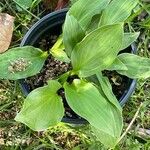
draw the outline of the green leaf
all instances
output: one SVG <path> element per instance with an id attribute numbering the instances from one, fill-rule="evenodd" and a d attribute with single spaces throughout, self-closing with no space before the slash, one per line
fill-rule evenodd
<path id="1" fill-rule="evenodd" d="M 70 74 L 70 71 L 67 72 L 59 76 L 57 80 L 59 80 L 57 81 L 63 85 L 64 83 L 64 81 L 65 83 L 68 78 Z"/>
<path id="2" fill-rule="evenodd" d="M 91 20 L 90 24 L 89 24 L 86 32 L 87 34 L 93 31 L 98 28 L 99 23 L 101 15 L 102 14 L 96 14 L 98 15 L 94 15 Z"/>
<path id="3" fill-rule="evenodd" d="M 122 115 L 120 111 L 100 94 L 98 90 L 93 84 L 85 82 L 85 81 L 77 79 L 75 79 L 72 84 L 66 83 L 64 84 L 65 94 L 67 101 L 69 105 L 73 110 L 75 112 L 79 115 L 84 118 L 95 128 L 99 131 L 99 138 L 101 142 L 107 146 L 113 147 L 116 143 L 121 133 L 122 127 Z M 109 135 L 110 139 L 108 140 L 107 136 L 108 137 Z"/>
<path id="4" fill-rule="evenodd" d="M 99 81 L 101 88 L 102 89 L 106 99 L 115 106 L 116 106 L 117 109 L 121 112 L 122 112 L 122 109 L 119 103 L 119 102 L 116 97 L 113 93 L 111 84 L 110 83 L 108 78 L 107 77 L 103 77 L 101 72 L 99 73 L 96 74 L 96 75 Z"/>
<path id="5" fill-rule="evenodd" d="M 46 59 L 48 55 L 47 52 L 44 52 L 37 48 L 35 48 L 31 46 L 24 46 L 26 47 L 21 47 L 13 48 L 4 53 L 0 55 L 0 63 L 1 61 L 0 70 L 0 78 L 3 79 L 15 80 L 24 78 L 35 75 L 35 74 L 39 73 L 43 66 Z"/>
<path id="6" fill-rule="evenodd" d="M 114 149 L 116 147 L 117 143 L 117 139 L 112 136 L 113 135 L 107 134 L 104 132 L 92 126 L 91 127 L 91 128 L 93 132 L 97 138 L 97 140 L 99 140 L 103 145 L 104 143 L 105 148 L 109 148 Z M 114 114 L 115 116 L 115 113 Z"/>
<path id="7" fill-rule="evenodd" d="M 60 122 L 64 114 L 64 110 L 63 106 L 62 99 L 61 97 L 57 95 L 57 90 L 61 88 L 61 86 L 57 81 L 51 80 L 48 83 L 48 85 L 43 87 L 38 88 L 31 92 L 27 97 L 24 102 L 23 107 L 20 112 L 19 112 L 15 118 L 15 120 L 21 122 L 25 124 L 33 130 L 37 131 L 41 131 L 46 129 L 51 126 L 55 125 Z"/>
<path id="8" fill-rule="evenodd" d="M 123 44 L 121 50 L 122 50 L 130 46 L 139 36 L 140 32 L 136 32 L 134 33 L 125 33 L 123 39 Z"/>
<path id="9" fill-rule="evenodd" d="M 52 49 L 51 53 L 53 56 L 54 57 L 58 60 L 64 62 L 69 63 L 70 61 L 70 60 L 67 55 L 63 49 L 58 49 L 56 50 L 57 49 L 53 50 Z"/>
<path id="10" fill-rule="evenodd" d="M 107 68 L 105 69 L 108 70 L 113 70 L 111 71 L 116 70 L 128 70 L 127 66 L 122 62 L 121 61 L 120 59 L 116 58 L 114 62 Z"/>
<path id="11" fill-rule="evenodd" d="M 56 42 L 50 50 L 51 53 L 51 50 L 64 49 L 65 49 L 63 42 L 62 33 L 58 38 Z"/>
<path id="12" fill-rule="evenodd" d="M 30 8 L 32 4 L 32 0 L 13 0 L 17 3 L 21 5 L 19 6 L 21 6 L 25 9 L 26 9 Z M 18 6 L 17 5 L 18 9 L 19 10 L 23 10 Z"/>
<path id="13" fill-rule="evenodd" d="M 136 5 L 138 4 L 138 0 L 112 0 L 112 1 L 106 8 L 103 12 L 100 22 L 100 26 L 105 25 L 113 24 L 116 23 L 123 22 L 130 16 L 131 12 Z"/>
<path id="14" fill-rule="evenodd" d="M 70 8 L 69 13 L 70 15 L 74 16 L 81 26 L 84 31 L 86 31 L 87 28 L 93 16 L 97 14 L 100 14 L 103 9 L 107 6 L 110 1 L 111 0 L 94 0 L 92 3 L 91 0 L 79 0 L 75 3 L 74 3 L 72 7 Z"/>
<path id="15" fill-rule="evenodd" d="M 70 61 L 70 60 L 64 50 L 65 50 L 65 48 L 63 43 L 62 34 L 57 40 L 56 42 L 50 50 L 50 52 L 53 56 L 54 57 L 58 60 L 61 61 L 69 63 Z"/>
<path id="16" fill-rule="evenodd" d="M 148 58 L 144 58 L 139 56 L 133 55 L 135 54 L 124 53 L 122 55 L 121 53 L 118 57 L 119 60 L 125 64 L 128 69 L 129 70 L 118 70 L 116 71 L 120 74 L 125 75 L 131 78 L 146 78 L 150 77 L 150 59 Z"/>
<path id="17" fill-rule="evenodd" d="M 82 29 L 79 25 L 76 19 L 71 15 L 68 14 L 70 13 L 67 13 L 63 29 L 63 41 L 65 48 L 65 50 L 68 56 L 70 57 L 73 49 L 76 44 L 82 40 L 85 35 L 84 31 Z"/>
<path id="18" fill-rule="evenodd" d="M 113 25 L 110 25 L 99 28 L 95 30 L 86 36 L 80 43 L 76 45 L 72 53 L 71 59 L 74 71 L 80 73 L 78 74 L 82 77 L 86 77 L 91 75 L 98 71 L 103 70 L 112 64 L 116 57 L 122 45 L 123 29 L 122 24 L 117 24 Z"/>

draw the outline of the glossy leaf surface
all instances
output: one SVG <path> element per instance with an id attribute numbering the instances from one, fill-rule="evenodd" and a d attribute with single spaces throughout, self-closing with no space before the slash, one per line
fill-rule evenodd
<path id="1" fill-rule="evenodd" d="M 105 96 L 106 99 L 107 97 L 107 100 L 115 106 L 116 106 L 117 109 L 121 111 L 119 112 L 122 112 L 122 109 L 119 103 L 119 102 L 114 94 L 112 90 L 112 87 L 110 83 L 108 78 L 107 77 L 103 77 L 101 73 L 97 73 L 96 75 L 98 79 L 102 90 Z"/>
<path id="2" fill-rule="evenodd" d="M 23 123 L 30 127 L 32 129 L 36 131 L 41 131 L 46 129 L 51 126 L 55 125 L 59 122 L 60 122 L 64 114 L 64 110 L 62 101 L 61 97 L 57 95 L 57 90 L 61 88 L 61 85 L 56 81 L 50 80 L 48 83 L 48 85 L 43 87 L 38 88 L 31 92 L 27 97 L 24 102 L 23 107 L 16 117 L 15 120 Z"/>
<path id="3" fill-rule="evenodd" d="M 89 34 L 78 44 L 77 44 L 72 53 L 71 59 L 73 67 L 74 70 L 79 73 L 79 75 L 83 77 L 92 75 L 93 74 L 99 70 L 103 70 L 107 67 L 111 65 L 117 56 L 118 53 L 122 45 L 123 30 L 122 25 L 123 24 L 116 24 L 114 25 L 109 25 L 95 30 Z"/>
<path id="4" fill-rule="evenodd" d="M 116 70 L 128 70 L 127 66 L 119 59 L 117 57 L 112 64 L 107 68 L 105 69 L 108 70 L 113 70 L 111 71 Z"/>
<path id="5" fill-rule="evenodd" d="M 55 57 L 57 60 L 69 63 L 70 61 L 70 60 L 67 55 L 65 51 L 64 52 L 65 48 L 63 43 L 62 34 L 57 40 L 56 42 L 50 50 L 50 52 L 54 58 Z"/>
<path id="6" fill-rule="evenodd" d="M 138 37 L 140 33 L 138 32 L 134 32 L 136 33 L 125 33 L 123 39 L 123 44 L 121 48 L 121 50 L 122 50 L 130 46 Z"/>
<path id="7" fill-rule="evenodd" d="M 94 130 L 94 133 L 96 136 L 100 141 L 102 143 L 106 146 L 104 147 L 113 148 L 117 145 L 118 141 L 118 140 L 120 137 L 123 126 L 123 122 L 122 113 L 115 107 L 111 105 L 110 104 L 108 109 L 110 110 L 108 110 L 110 114 L 110 118 L 109 120 L 110 122 L 109 121 L 107 124 L 112 127 L 113 131 L 114 131 L 114 135 L 112 134 L 108 134 L 104 132 L 104 131 L 94 127 L 95 126 L 92 126 L 93 132 Z M 113 124 L 113 128 L 111 125 L 112 123 L 110 123 L 111 122 L 112 122 L 113 122 L 114 126 Z"/>
<path id="8" fill-rule="evenodd" d="M 124 54 L 120 54 L 118 57 L 119 60 L 125 64 L 128 69 L 129 70 L 117 70 L 117 72 L 123 75 L 125 75 L 131 78 L 146 78 L 150 77 L 150 59 L 148 58 L 141 57 L 136 55 L 127 53 L 123 53 Z"/>
<path id="9" fill-rule="evenodd" d="M 24 78 L 35 75 L 35 74 L 39 73 L 43 66 L 46 59 L 48 55 L 46 52 L 44 52 L 37 48 L 35 48 L 31 46 L 24 46 L 26 47 L 21 47 L 13 48 L 6 52 L 0 55 L 0 63 L 1 61 L 0 70 L 0 78 L 3 79 L 15 80 Z"/>
<path id="10" fill-rule="evenodd" d="M 110 1 L 111 0 L 94 0 L 93 2 L 90 0 L 79 0 L 70 8 L 69 13 L 69 14 L 73 15 L 79 23 L 84 31 L 86 31 L 86 30 L 88 26 L 91 21 L 92 17 L 97 14 L 100 14 L 103 9 L 107 6 Z"/>
<path id="11" fill-rule="evenodd" d="M 75 18 L 71 15 L 68 14 L 70 13 L 67 13 L 63 29 L 63 41 L 65 48 L 65 50 L 68 56 L 70 57 L 73 49 L 77 43 L 81 41 L 85 35 L 84 31 L 82 29 Z"/>
<path id="12" fill-rule="evenodd" d="M 107 100 L 100 94 L 98 90 L 93 84 L 85 82 L 85 81 L 77 79 L 75 79 L 72 84 L 67 83 L 66 82 L 64 86 L 65 90 L 65 95 L 68 103 L 71 108 L 79 115 L 87 120 L 93 127 L 97 129 L 99 133 L 100 141 L 106 145 L 107 146 L 114 146 L 121 133 L 122 127 L 122 119 L 120 111 L 111 103 Z M 108 140 L 107 136 L 112 137 Z"/>
<path id="13" fill-rule="evenodd" d="M 112 0 L 111 2 L 103 12 L 100 22 L 100 26 L 105 25 L 113 24 L 115 23 L 124 22 L 130 15 L 133 8 L 138 4 L 138 0 Z"/>

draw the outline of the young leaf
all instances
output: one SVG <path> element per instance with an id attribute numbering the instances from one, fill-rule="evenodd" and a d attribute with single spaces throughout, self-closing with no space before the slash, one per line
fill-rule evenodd
<path id="1" fill-rule="evenodd" d="M 64 50 L 65 50 L 65 48 L 63 42 L 62 35 L 61 35 L 53 46 L 50 50 L 50 52 L 53 56 L 54 57 L 58 60 L 61 61 L 69 63 L 70 61 L 70 60 Z"/>
<path id="2" fill-rule="evenodd" d="M 70 13 L 67 13 L 64 25 L 63 32 L 63 41 L 65 48 L 65 50 L 68 56 L 70 57 L 73 49 L 76 44 L 82 40 L 85 35 L 84 31 L 82 29 L 75 18 L 71 15 L 68 14 Z"/>
<path id="3" fill-rule="evenodd" d="M 70 60 L 67 55 L 63 49 L 55 49 L 54 51 L 54 48 L 51 52 L 51 53 L 53 56 L 54 57 L 58 60 L 64 62 L 69 63 L 70 61 Z"/>
<path id="4" fill-rule="evenodd" d="M 122 24 L 116 24 L 114 25 L 110 25 L 99 28 L 95 30 L 86 36 L 80 43 L 76 45 L 72 53 L 71 58 L 72 63 L 74 71 L 79 72 L 79 75 L 83 77 L 86 77 L 91 75 L 98 71 L 103 70 L 107 67 L 111 65 L 117 56 L 118 53 L 122 45 L 123 29 Z"/>
<path id="5" fill-rule="evenodd" d="M 11 42 L 12 35 L 13 31 L 14 21 L 14 17 L 9 15 L 5 13 L 0 13 L 0 53 L 2 53 L 6 51 L 8 49 Z"/>
<path id="6" fill-rule="evenodd" d="M 94 0 L 92 3 L 91 0 L 79 0 L 75 3 L 74 3 L 72 7 L 70 8 L 69 13 L 70 15 L 74 16 L 81 26 L 84 31 L 86 31 L 87 28 L 93 16 L 97 14 L 100 14 L 103 9 L 107 6 L 110 1 L 111 0 Z"/>
<path id="7" fill-rule="evenodd" d="M 112 0 L 111 2 L 106 8 L 103 12 L 102 15 L 100 22 L 100 26 L 105 25 L 113 24 L 115 23 L 124 22 L 130 15 L 133 8 L 138 4 L 138 0 Z"/>
<path id="8" fill-rule="evenodd" d="M 44 64 L 45 61 L 48 55 L 47 52 L 44 52 L 37 48 L 35 48 L 31 46 L 24 46 L 26 47 L 21 47 L 13 48 L 8 51 L 7 52 L 0 55 L 0 63 L 1 61 L 0 70 L 0 78 L 3 79 L 15 80 L 24 78 L 35 75 L 35 74 L 39 73 Z"/>
<path id="9" fill-rule="evenodd" d="M 97 73 L 96 75 L 99 81 L 101 88 L 102 89 L 104 94 L 105 94 L 105 98 L 111 103 L 115 106 L 116 106 L 117 109 L 121 112 L 122 112 L 122 109 L 119 103 L 119 102 L 116 97 L 113 93 L 112 91 L 112 87 L 110 83 L 108 78 L 107 77 L 103 77 L 101 73 Z"/>
<path id="10" fill-rule="evenodd" d="M 24 103 L 22 110 L 19 112 L 15 118 L 15 120 L 21 122 L 25 124 L 33 130 L 38 131 L 44 130 L 51 126 L 55 125 L 60 122 L 64 114 L 64 110 L 62 101 L 61 97 L 57 95 L 57 90 L 62 87 L 61 86 L 57 81 L 51 80 L 53 81 L 49 81 L 47 86 L 41 87 L 36 89 L 29 94 L 25 100 Z"/>
<path id="11" fill-rule="evenodd" d="M 141 32 L 137 32 L 133 33 L 125 33 L 123 39 L 123 44 L 121 50 L 122 50 L 130 46 L 138 37 L 140 33 Z"/>
<path id="12" fill-rule="evenodd" d="M 58 38 L 56 42 L 50 50 L 51 53 L 51 50 L 61 49 L 65 49 L 63 42 L 62 33 Z"/>
<path id="13" fill-rule="evenodd" d="M 85 81 L 77 79 L 75 79 L 72 84 L 66 83 L 64 85 L 66 98 L 69 105 L 73 110 L 75 112 L 79 115 L 84 118 L 95 128 L 102 134 L 98 135 L 101 136 L 101 142 L 107 146 L 111 145 L 109 144 L 113 139 L 113 145 L 110 147 L 114 146 L 119 137 L 121 133 L 122 127 L 122 121 L 121 112 L 101 95 L 98 90 L 93 84 L 85 82 Z M 109 141 L 107 138 L 109 135 L 111 138 Z"/>
<path id="14" fill-rule="evenodd" d="M 117 72 L 123 75 L 125 75 L 131 78 L 146 78 L 150 77 L 150 59 L 148 58 L 144 58 L 139 56 L 133 55 L 135 54 L 124 53 L 122 55 L 121 53 L 118 57 L 119 60 L 125 64 L 128 69 L 129 70 L 117 70 Z"/>

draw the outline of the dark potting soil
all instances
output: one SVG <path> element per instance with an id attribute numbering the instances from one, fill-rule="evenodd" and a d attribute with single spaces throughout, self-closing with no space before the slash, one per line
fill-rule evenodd
<path id="1" fill-rule="evenodd" d="M 130 80 L 125 76 L 119 74 L 115 71 L 103 71 L 102 74 L 107 77 L 108 77 L 109 80 L 112 87 L 112 90 L 114 94 L 117 98 L 119 100 L 122 96 L 123 95 L 125 90 L 126 90 L 128 86 L 128 82 L 126 81 Z"/>
<path id="2" fill-rule="evenodd" d="M 48 80 L 55 79 L 66 72 L 70 70 L 71 70 L 71 65 L 67 63 L 56 60 L 53 56 L 49 56 L 47 60 L 45 62 L 44 66 L 40 72 L 40 73 L 32 77 L 27 78 L 25 81 L 27 83 L 29 90 L 30 91 L 31 91 L 46 84 Z M 117 72 L 113 71 L 105 71 L 104 70 L 103 75 L 108 77 L 112 86 L 113 93 L 116 95 L 117 99 L 120 99 L 124 92 L 127 88 L 128 85 L 127 84 L 128 78 L 124 76 L 118 74 Z M 37 47 L 38 47 L 45 51 L 49 50 L 57 40 L 57 36 L 55 35 L 50 35 L 52 36 L 47 35 L 43 38 L 42 38 L 36 46 Z M 64 90 L 62 87 L 58 92 L 58 94 L 62 97 L 65 109 L 65 117 L 69 118 L 74 119 L 80 118 L 68 105 L 65 98 Z M 71 80 L 67 82 L 69 82 L 73 79 L 68 79 Z"/>
<path id="3" fill-rule="evenodd" d="M 44 66 L 40 72 L 40 73 L 32 77 L 27 78 L 26 81 L 29 86 L 29 90 L 31 91 L 36 88 L 40 87 L 46 84 L 47 84 L 48 79 L 49 80 L 51 80 L 55 79 L 64 73 L 71 69 L 71 68 L 70 64 L 65 63 L 57 60 L 51 56 L 49 56 L 47 60 L 45 62 Z"/>

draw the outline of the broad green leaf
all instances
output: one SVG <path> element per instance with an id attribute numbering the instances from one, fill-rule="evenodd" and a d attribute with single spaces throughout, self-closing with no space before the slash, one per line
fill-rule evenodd
<path id="1" fill-rule="evenodd" d="M 68 56 L 70 57 L 73 49 L 76 44 L 82 40 L 85 35 L 84 31 L 82 29 L 79 25 L 76 19 L 71 15 L 68 14 L 70 13 L 67 13 L 63 29 L 63 41 L 65 48 L 65 50 Z"/>
<path id="2" fill-rule="evenodd" d="M 88 26 L 86 33 L 87 34 L 93 31 L 98 28 L 99 23 L 101 15 L 102 14 L 98 14 L 94 16 L 93 16 L 89 25 Z"/>
<path id="3" fill-rule="evenodd" d="M 138 37 L 140 33 L 141 32 L 137 32 L 133 33 L 125 33 L 123 39 L 123 44 L 121 50 L 122 50 L 130 46 Z"/>
<path id="4" fill-rule="evenodd" d="M 86 36 L 80 43 L 76 45 L 72 53 L 71 59 L 74 71 L 78 72 L 81 77 L 86 77 L 95 74 L 95 72 L 102 70 L 103 70 L 112 64 L 116 57 L 122 45 L 123 30 L 122 25 L 123 24 L 116 24 L 114 25 L 110 25 L 99 28 L 95 30 Z"/>
<path id="5" fill-rule="evenodd" d="M 48 55 L 47 52 L 44 52 L 37 48 L 35 48 L 31 46 L 24 46 L 26 47 L 21 47 L 13 48 L 4 53 L 0 55 L 0 63 L 1 61 L 0 70 L 0 78 L 3 79 L 15 80 L 24 78 L 35 75 L 35 74 L 39 73 L 43 66 L 46 59 Z"/>
<path id="6" fill-rule="evenodd" d="M 150 77 L 150 58 L 146 58 L 134 55 L 135 54 L 124 53 L 122 55 L 121 53 L 118 57 L 119 60 L 125 64 L 128 69 L 129 70 L 117 70 L 117 72 L 123 75 L 125 75 L 131 78 L 146 78 Z"/>
<path id="7" fill-rule="evenodd" d="M 116 58 L 112 64 L 107 68 L 105 69 L 108 70 L 128 70 L 127 66 L 122 62 L 121 61 L 120 59 Z"/>
<path id="8" fill-rule="evenodd" d="M 75 3 L 74 3 L 72 7 L 70 8 L 69 13 L 70 15 L 74 16 L 81 26 L 84 31 L 86 31 L 87 28 L 93 16 L 97 14 L 100 14 L 103 9 L 107 6 L 110 1 L 111 0 L 94 0 L 92 3 L 91 0 L 79 0 Z"/>
<path id="9" fill-rule="evenodd" d="M 103 12 L 102 15 L 100 22 L 100 26 L 105 25 L 112 24 L 116 23 L 123 22 L 130 16 L 131 12 L 136 5 L 138 4 L 138 0 L 112 0 L 111 2 L 106 8 Z"/>
<path id="10" fill-rule="evenodd" d="M 54 57 L 58 60 L 61 61 L 69 63 L 70 61 L 70 60 L 64 50 L 65 50 L 65 48 L 63 43 L 62 34 L 57 40 L 56 42 L 50 50 L 50 52 L 53 56 Z"/>
<path id="11" fill-rule="evenodd" d="M 101 142 L 107 146 L 110 146 L 110 142 L 111 143 L 111 147 L 115 145 L 121 133 L 122 127 L 122 121 L 121 112 L 111 103 L 107 100 L 100 94 L 98 90 L 93 84 L 83 81 L 84 80 L 75 79 L 72 84 L 66 83 L 64 84 L 65 94 L 67 101 L 69 105 L 73 110 L 75 112 L 79 115 L 87 120 L 92 126 L 98 130 L 100 134 L 99 135 Z M 107 138 L 108 136 L 111 137 L 109 140 Z"/>
<path id="12" fill-rule="evenodd" d="M 112 105 L 109 105 L 109 110 L 108 110 L 111 115 L 108 123 L 109 125 L 112 123 L 110 123 L 112 120 L 114 124 L 114 126 L 112 127 L 114 130 L 115 131 L 113 132 L 118 131 L 118 133 L 116 132 L 115 135 L 116 133 L 116 137 L 115 137 L 111 134 L 107 134 L 103 131 L 99 129 L 94 127 L 93 125 L 92 128 L 92 129 L 94 133 L 99 140 L 99 141 L 105 145 L 105 147 L 111 148 L 113 149 L 118 143 L 118 141 L 120 137 L 123 126 L 123 122 L 122 113 Z"/>
<path id="13" fill-rule="evenodd" d="M 97 73 L 96 75 L 99 81 L 101 88 L 102 89 L 104 94 L 105 94 L 105 98 L 111 103 L 115 106 L 116 106 L 117 109 L 121 112 L 122 112 L 122 109 L 119 103 L 119 102 L 116 97 L 113 93 L 111 84 L 110 83 L 108 78 L 107 77 L 103 77 L 102 74 L 103 73 Z"/>
<path id="14" fill-rule="evenodd" d="M 46 129 L 51 126 L 55 125 L 60 122 L 64 114 L 64 110 L 63 106 L 62 99 L 61 97 L 57 95 L 57 90 L 61 88 L 61 85 L 56 81 L 52 80 L 48 82 L 48 85 L 36 89 L 30 93 L 27 97 L 24 102 L 23 107 L 20 112 L 19 112 L 15 118 L 15 120 L 21 122 L 25 124 L 32 129 L 36 131 L 41 131 Z"/>

